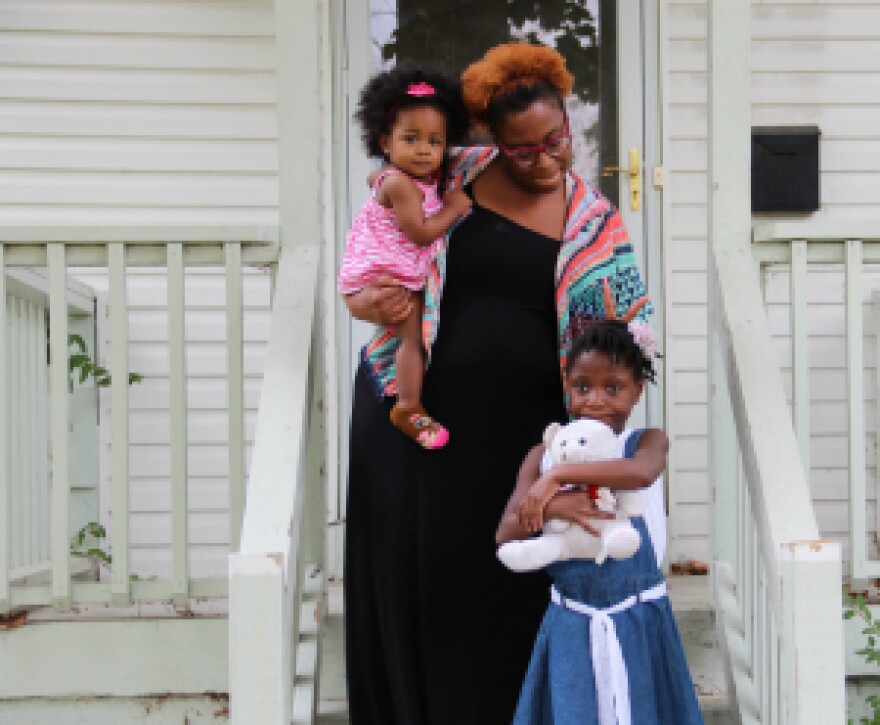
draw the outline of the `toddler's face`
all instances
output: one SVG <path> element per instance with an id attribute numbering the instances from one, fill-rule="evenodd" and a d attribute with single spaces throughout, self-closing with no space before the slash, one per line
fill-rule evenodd
<path id="1" fill-rule="evenodd" d="M 605 354 L 590 350 L 580 354 L 573 364 L 565 381 L 568 403 L 568 412 L 574 418 L 588 418 L 598 420 L 609 426 L 618 434 L 624 430 L 629 415 L 641 396 L 644 382 L 635 380 L 632 371 L 622 364 L 615 363 Z"/>
<path id="2" fill-rule="evenodd" d="M 424 106 L 404 109 L 397 112 L 396 118 L 390 133 L 380 137 L 380 145 L 391 163 L 412 176 L 427 182 L 441 165 L 446 145 L 446 121 L 444 116 L 434 108 Z"/>

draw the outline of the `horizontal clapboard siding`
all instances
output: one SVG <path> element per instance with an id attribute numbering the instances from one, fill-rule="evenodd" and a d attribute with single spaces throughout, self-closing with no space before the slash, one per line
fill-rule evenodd
<path id="1" fill-rule="evenodd" d="M 278 225 L 278 160 L 275 91 L 274 9 L 271 0 L 142 0 L 136 3 L 116 0 L 0 2 L 0 204 L 2 223 L 83 226 L 118 225 Z M 224 575 L 228 550 L 228 484 L 225 298 L 222 270 L 197 270 L 186 277 L 186 308 L 190 559 L 192 576 Z M 132 270 L 129 280 L 129 366 L 145 379 L 130 388 L 130 448 L 132 571 L 140 577 L 170 576 L 170 391 L 165 272 L 161 269 Z M 269 321 L 269 280 L 266 271 L 246 270 L 244 284 L 245 392 L 247 455 L 249 461 Z M 102 295 L 107 290 L 107 278 L 98 270 L 81 270 L 76 275 Z M 109 517 L 109 496 L 103 496 L 102 511 Z"/>
<path id="2" fill-rule="evenodd" d="M 707 156 L 707 63 L 705 2 L 668 2 L 665 9 L 664 129 L 667 208 L 664 233 L 666 241 L 668 420 L 672 441 L 670 487 L 670 558 L 708 557 L 708 515 L 706 374 Z M 752 2 L 752 121 L 754 125 L 818 125 L 822 131 L 820 155 L 822 208 L 810 218 L 829 221 L 877 220 L 880 185 L 880 1 L 844 2 Z M 841 277 L 837 271 L 825 271 L 811 275 L 810 323 L 811 387 L 812 460 L 811 483 L 822 535 L 838 539 L 847 531 L 846 414 Z M 788 336 L 787 273 L 775 269 L 767 279 L 769 311 L 786 386 L 790 385 L 790 356 Z M 876 491 L 876 392 L 874 388 L 874 312 L 866 295 L 866 405 L 868 490 Z M 867 517 L 873 532 L 877 504 L 871 492 Z M 762 219 L 784 219 L 784 215 L 761 215 Z M 880 280 L 869 274 L 872 284 L 880 287 Z"/>
<path id="3" fill-rule="evenodd" d="M 273 14 L 272 2 L 253 0 L 235 2 L 7 2 L 0 5 L 0 201 L 11 224 L 277 224 L 277 170 Z"/>

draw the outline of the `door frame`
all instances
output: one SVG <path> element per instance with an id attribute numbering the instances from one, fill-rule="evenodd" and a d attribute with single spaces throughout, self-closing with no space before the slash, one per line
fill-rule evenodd
<path id="1" fill-rule="evenodd" d="M 630 236 L 638 263 L 654 307 L 651 323 L 662 349 L 665 338 L 664 311 L 665 304 L 662 241 L 663 200 L 662 191 L 662 141 L 658 3 L 653 0 L 618 0 L 617 34 L 618 54 L 618 166 L 629 166 L 629 150 L 636 147 L 640 154 L 641 210 L 636 212 L 630 209 L 629 181 L 625 174 L 618 174 L 619 210 Z M 635 414 L 634 424 L 663 428 L 665 423 L 664 376 L 661 361 L 656 386 L 648 385 Z M 624 18 L 638 18 L 639 22 L 623 22 Z"/>

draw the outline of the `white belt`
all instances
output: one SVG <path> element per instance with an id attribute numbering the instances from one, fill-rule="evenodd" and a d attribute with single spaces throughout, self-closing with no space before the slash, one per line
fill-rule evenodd
<path id="1" fill-rule="evenodd" d="M 555 587 L 551 585 L 551 598 L 554 603 L 567 609 L 590 617 L 591 656 L 595 681 L 600 725 L 631 725 L 631 712 L 627 670 L 613 620 L 611 616 L 633 606 L 640 601 L 649 601 L 661 599 L 667 595 L 666 581 L 662 582 L 635 595 L 630 596 L 614 605 L 604 609 L 592 607 L 577 601 L 564 598 Z"/>

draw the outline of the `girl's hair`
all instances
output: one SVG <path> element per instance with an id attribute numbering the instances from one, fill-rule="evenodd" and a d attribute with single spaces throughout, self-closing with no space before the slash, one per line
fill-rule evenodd
<path id="1" fill-rule="evenodd" d="M 462 75 L 462 85 L 464 100 L 473 121 L 477 125 L 487 128 L 494 134 L 507 115 L 525 110 L 539 99 L 552 101 L 564 112 L 563 99 L 571 93 L 574 79 L 567 69 L 564 58 L 556 51 L 548 47 L 521 42 L 497 45 L 487 51 L 483 58 L 471 64 Z"/>
<path id="2" fill-rule="evenodd" d="M 380 143 L 380 136 L 390 133 L 400 110 L 416 107 L 432 107 L 446 118 L 446 140 L 448 146 L 462 141 L 468 129 L 468 115 L 462 99 L 460 83 L 434 67 L 423 64 L 402 64 L 390 70 L 378 73 L 370 79 L 362 91 L 355 117 L 361 124 L 363 141 L 370 156 L 382 158 L 384 156 Z M 411 86 L 425 84 L 434 90 L 432 94 L 410 93 Z"/>
<path id="3" fill-rule="evenodd" d="M 570 374 L 578 357 L 587 352 L 594 351 L 605 355 L 615 364 L 621 364 L 631 371 L 636 382 L 647 380 L 652 383 L 657 380 L 653 360 L 647 357 L 631 333 L 626 322 L 610 319 L 598 319 L 583 326 L 581 333 L 573 342 L 566 361 L 566 374 Z"/>

